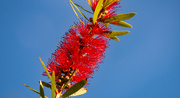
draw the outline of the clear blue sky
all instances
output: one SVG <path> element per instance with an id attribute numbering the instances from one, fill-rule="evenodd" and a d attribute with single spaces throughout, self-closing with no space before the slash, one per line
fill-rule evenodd
<path id="1" fill-rule="evenodd" d="M 119 37 L 120 41 L 118 42 L 111 40 L 109 49 L 107 50 L 105 60 L 104 58 L 104 63 L 100 64 L 99 70 L 95 72 L 93 79 L 90 79 L 90 84 L 88 87 L 88 92 L 84 95 L 75 98 L 180 98 L 180 23 L 180 0 L 121 0 L 121 8 L 117 13 L 137 12 L 137 15 L 128 21 L 133 27 L 132 29 L 112 26 L 112 30 L 130 30 L 131 32 L 125 36 Z M 39 89 L 38 80 L 49 81 L 47 78 L 42 76 L 43 68 L 38 58 L 41 57 L 44 62 L 47 63 L 48 59 L 55 50 L 61 38 L 74 22 L 78 22 L 78 20 L 70 6 L 67 0 L 0 0 L 0 60 L 1 64 L 0 79 L 0 98 L 39 98 L 39 95 L 31 91 L 22 84 L 24 83 L 36 89 Z M 89 9 L 90 9 L 85 0 L 71 0 Z M 50 91 L 46 90 L 46 95 L 50 97 Z M 89 18 L 92 15 L 86 14 Z"/>

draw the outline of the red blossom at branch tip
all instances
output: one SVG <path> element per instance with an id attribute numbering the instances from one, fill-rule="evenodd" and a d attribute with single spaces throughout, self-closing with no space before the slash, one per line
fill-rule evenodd
<path id="1" fill-rule="evenodd" d="M 109 38 L 104 35 L 104 32 L 109 30 L 109 28 L 105 27 L 103 24 L 99 23 L 94 25 L 91 23 L 86 22 L 84 26 L 82 23 L 78 24 L 74 24 L 76 25 L 76 28 L 71 28 L 66 34 L 63 38 L 63 41 L 60 42 L 59 45 L 55 51 L 52 55 L 51 60 L 50 58 L 48 64 L 47 68 L 51 75 L 52 71 L 55 71 L 55 75 L 57 79 L 61 77 L 66 77 L 64 76 L 68 75 L 74 71 L 76 71 L 72 78 L 71 83 L 76 83 L 83 79 L 88 78 L 92 78 L 92 75 L 97 68 L 99 63 L 101 63 L 103 58 L 104 58 L 104 54 L 109 45 L 108 42 L 109 42 Z M 45 72 L 44 75 L 46 75 Z"/>

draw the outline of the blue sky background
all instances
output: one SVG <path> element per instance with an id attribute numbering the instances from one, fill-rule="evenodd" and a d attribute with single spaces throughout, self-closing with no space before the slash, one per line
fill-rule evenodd
<path id="1" fill-rule="evenodd" d="M 93 76 L 94 78 L 90 80 L 90 84 L 88 87 L 88 92 L 84 95 L 73 98 L 180 98 L 180 38 L 180 9 L 180 0 L 122 0 L 120 9 L 117 13 L 137 12 L 137 15 L 131 19 L 126 21 L 130 23 L 133 27 L 132 29 L 115 26 L 111 26 L 113 30 L 130 30 L 131 32 L 125 36 L 121 36 L 119 42 L 111 40 L 109 49 L 107 50 L 105 59 Z M 61 38 L 75 22 L 79 21 L 75 15 L 68 2 L 68 0 L 0 0 L 0 60 L 1 64 L 0 79 L 0 98 L 39 98 L 39 95 L 26 88 L 23 84 L 24 83 L 36 89 L 39 89 L 38 80 L 49 81 L 47 78 L 42 76 L 43 69 L 38 57 L 41 57 L 44 62 L 47 63 L 48 59 L 55 50 Z M 71 0 L 77 3 L 90 10 L 90 9 L 85 0 Z M 46 95 L 51 97 L 50 91 L 46 88 Z M 89 18 L 93 15 L 86 14 Z"/>

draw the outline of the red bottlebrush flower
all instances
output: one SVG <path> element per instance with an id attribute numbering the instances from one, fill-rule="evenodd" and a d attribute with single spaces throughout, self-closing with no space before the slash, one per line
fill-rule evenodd
<path id="1" fill-rule="evenodd" d="M 117 15 L 114 13 L 118 10 L 116 9 L 120 7 L 119 4 L 120 4 L 119 1 L 121 0 L 104 0 L 104 5 L 103 3 L 104 7 L 102 8 L 105 8 L 101 10 L 102 15 L 101 19 L 107 18 L 112 16 Z M 92 0 L 92 10 L 95 11 L 97 5 L 99 1 L 100 0 Z"/>
<path id="2" fill-rule="evenodd" d="M 109 38 L 107 37 L 103 34 L 104 32 L 109 30 L 109 28 L 105 27 L 103 24 L 99 23 L 94 25 L 91 23 L 85 23 L 85 25 L 84 26 L 81 22 L 80 24 L 75 24 L 76 26 L 76 28 L 71 28 L 67 34 L 63 37 L 63 41 L 60 42 L 58 47 L 52 55 L 51 60 L 50 58 L 48 64 L 47 68 L 51 75 L 52 71 L 56 71 L 55 72 L 56 79 L 60 79 L 64 77 L 69 76 L 70 73 L 71 75 L 73 71 L 76 70 L 70 82 L 72 83 L 76 83 L 83 79 L 88 78 L 92 78 L 91 74 L 92 75 L 98 66 L 99 63 L 101 63 L 103 58 L 104 58 L 104 54 L 108 46 Z M 45 72 L 44 75 L 46 75 Z"/>

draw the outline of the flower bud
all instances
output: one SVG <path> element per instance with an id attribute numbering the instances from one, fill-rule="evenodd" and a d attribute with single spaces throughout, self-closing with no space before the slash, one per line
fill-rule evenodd
<path id="1" fill-rule="evenodd" d="M 71 89 L 71 84 L 69 82 L 67 86 L 69 90 L 70 87 Z"/>
<path id="2" fill-rule="evenodd" d="M 68 81 L 69 80 L 69 76 L 65 76 L 65 78 L 64 79 Z"/>
<path id="3" fill-rule="evenodd" d="M 61 79 L 58 79 L 57 82 L 60 83 L 62 82 Z"/>
<path id="4" fill-rule="evenodd" d="M 61 75 L 60 78 L 61 79 L 65 78 Z"/>

